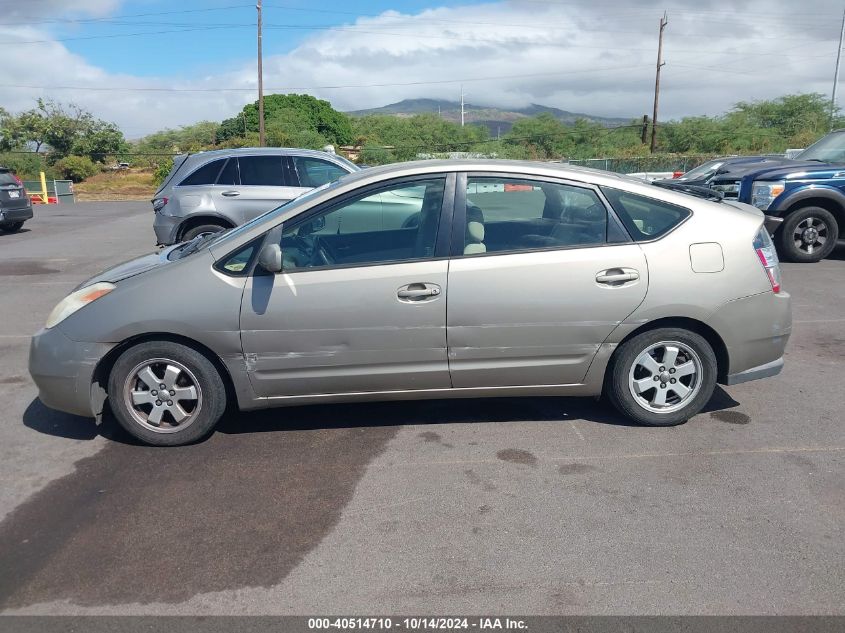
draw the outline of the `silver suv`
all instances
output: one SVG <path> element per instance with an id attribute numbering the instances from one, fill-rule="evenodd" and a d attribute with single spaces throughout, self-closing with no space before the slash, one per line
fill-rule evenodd
<path id="1" fill-rule="evenodd" d="M 155 213 L 154 228 L 158 245 L 169 245 L 192 239 L 201 234 L 218 232 L 241 224 L 300 195 L 308 190 L 336 180 L 346 174 L 361 169 L 338 155 L 313 150 L 282 148 L 244 148 L 212 151 L 177 156 L 167 177 L 157 191 L 152 202 Z"/>

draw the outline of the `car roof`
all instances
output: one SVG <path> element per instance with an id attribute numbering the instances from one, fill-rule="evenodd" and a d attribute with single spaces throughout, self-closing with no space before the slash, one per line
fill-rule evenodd
<path id="1" fill-rule="evenodd" d="M 249 147 L 245 148 L 236 148 L 202 151 L 188 154 L 188 160 L 192 161 L 197 161 L 223 157 L 243 155 L 290 155 L 309 156 L 323 158 L 336 158 L 342 160 L 342 157 L 323 151 L 297 148 L 277 147 Z"/>
<path id="2" fill-rule="evenodd" d="M 470 172 L 499 172 L 510 175 L 543 176 L 575 180 L 594 184 L 619 185 L 620 181 L 637 184 L 643 181 L 624 175 L 597 169 L 572 165 L 566 163 L 495 159 L 437 159 L 404 162 L 372 167 L 346 175 L 341 179 L 346 183 L 371 180 L 376 181 L 391 176 L 401 176 L 439 172 L 461 171 Z"/>

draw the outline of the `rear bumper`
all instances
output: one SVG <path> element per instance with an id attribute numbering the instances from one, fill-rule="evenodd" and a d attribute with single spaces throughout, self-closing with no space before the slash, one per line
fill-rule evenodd
<path id="1" fill-rule="evenodd" d="M 39 398 L 48 407 L 84 417 L 93 417 L 99 412 L 92 409 L 92 388 L 94 372 L 100 360 L 113 348 L 112 344 L 93 343 L 72 341 L 57 328 L 39 330 L 32 338 L 30 348 L 29 371 L 39 390 Z"/>
<path id="2" fill-rule="evenodd" d="M 157 245 L 162 245 L 167 246 L 176 243 L 176 237 L 181 220 L 180 218 L 169 216 L 156 212 L 155 214 L 153 226 L 156 237 Z"/>
<path id="3" fill-rule="evenodd" d="M 725 344 L 728 357 L 728 367 L 720 379 L 720 383 L 730 385 L 775 375 L 780 372 L 783 362 L 784 351 L 790 335 L 792 324 L 790 295 L 785 292 L 766 292 L 728 302 L 710 316 L 709 323 L 721 336 Z"/>
<path id="4" fill-rule="evenodd" d="M 30 206 L 16 209 L 9 209 L 0 207 L 0 225 L 5 224 L 9 224 L 24 221 L 33 218 L 33 210 L 31 204 Z"/>
<path id="5" fill-rule="evenodd" d="M 780 373 L 784 364 L 783 357 L 776 360 L 746 370 L 735 374 L 731 374 L 726 377 L 725 384 L 729 386 L 760 379 L 774 376 Z"/>

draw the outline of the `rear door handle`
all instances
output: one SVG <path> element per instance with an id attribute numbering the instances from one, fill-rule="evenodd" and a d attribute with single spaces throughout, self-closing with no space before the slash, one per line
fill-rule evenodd
<path id="1" fill-rule="evenodd" d="M 423 283 L 415 283 L 399 288 L 397 292 L 397 296 L 401 302 L 416 302 L 424 300 L 436 298 L 441 294 L 441 288 L 437 284 Z"/>
<path id="2" fill-rule="evenodd" d="M 231 191 L 225 191 L 221 193 L 222 196 L 229 197 L 235 197 L 240 195 L 238 191 L 233 191 L 229 190 Z"/>
<path id="3" fill-rule="evenodd" d="M 639 274 L 637 270 L 629 268 L 614 268 L 601 271 L 596 275 L 596 282 L 603 285 L 618 286 L 639 279 Z"/>

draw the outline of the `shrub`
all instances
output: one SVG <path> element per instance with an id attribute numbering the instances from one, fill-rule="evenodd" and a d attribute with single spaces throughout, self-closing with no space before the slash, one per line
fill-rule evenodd
<path id="1" fill-rule="evenodd" d="M 173 166 L 173 160 L 168 158 L 158 163 L 153 175 L 153 181 L 156 186 L 159 186 L 166 178 Z"/>
<path id="2" fill-rule="evenodd" d="M 80 182 L 90 177 L 99 172 L 99 167 L 89 158 L 85 156 L 75 156 L 71 155 L 57 161 L 54 167 L 64 178 L 69 179 L 75 182 Z"/>

